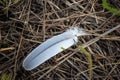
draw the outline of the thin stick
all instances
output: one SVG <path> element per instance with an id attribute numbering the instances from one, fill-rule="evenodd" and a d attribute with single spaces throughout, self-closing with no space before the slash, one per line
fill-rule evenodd
<path id="1" fill-rule="evenodd" d="M 13 50 L 16 48 L 14 47 L 9 47 L 7 48 L 1 48 L 0 51 L 4 51 Z"/>
<path id="2" fill-rule="evenodd" d="M 120 25 L 117 25 L 117 26 L 109 30 L 97 37 L 93 39 L 92 39 L 81 46 L 85 47 L 83 48 L 87 47 L 92 44 L 96 42 L 102 37 L 103 37 L 117 29 L 120 28 Z"/>

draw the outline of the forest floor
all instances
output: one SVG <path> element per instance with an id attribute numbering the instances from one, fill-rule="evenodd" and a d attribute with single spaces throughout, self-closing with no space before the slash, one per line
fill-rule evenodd
<path id="1" fill-rule="evenodd" d="M 79 43 L 85 45 L 86 47 L 85 48 L 89 53 L 92 57 L 92 73 L 91 80 L 120 80 L 120 28 L 115 29 L 116 25 L 120 25 L 120 16 L 118 16 L 103 8 L 102 4 L 102 0 L 0 0 L 0 77 L 2 78 L 9 77 L 13 79 L 11 80 L 90 80 L 89 71 L 90 69 L 88 68 L 89 64 L 88 59 L 83 53 L 79 51 L 77 46 L 73 46 L 70 48 L 64 51 L 53 57 L 44 63 L 33 70 L 29 71 L 24 70 L 23 66 L 22 68 L 22 63 L 25 58 L 32 50 L 43 42 L 50 38 L 63 32 L 72 27 L 79 26 L 77 27 L 82 28 L 93 34 L 94 35 L 91 35 L 79 37 Z M 109 0 L 108 3 L 113 6 L 120 10 L 120 1 L 118 0 Z M 114 30 L 106 34 L 101 36 L 101 35 L 110 30 Z M 91 40 L 94 41 L 89 43 L 91 44 L 86 44 Z M 99 40 L 96 40 L 98 36 Z M 3 77 L 3 73 L 4 75 L 6 77 Z M 6 79 L 9 80 L 11 79 Z"/>

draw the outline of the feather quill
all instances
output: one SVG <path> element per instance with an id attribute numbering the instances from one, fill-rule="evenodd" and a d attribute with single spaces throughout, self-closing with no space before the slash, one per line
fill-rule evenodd
<path id="1" fill-rule="evenodd" d="M 78 42 L 78 38 L 76 37 L 81 36 L 89 34 L 88 33 L 84 31 L 84 30 L 77 27 L 75 27 L 70 29 L 69 29 L 65 32 L 59 35 L 53 37 L 47 40 L 37 47 L 27 56 L 23 62 L 23 66 L 25 70 L 31 70 L 35 68 L 49 59 L 57 54 L 70 47 Z M 63 48 L 65 49 L 62 49 Z"/>

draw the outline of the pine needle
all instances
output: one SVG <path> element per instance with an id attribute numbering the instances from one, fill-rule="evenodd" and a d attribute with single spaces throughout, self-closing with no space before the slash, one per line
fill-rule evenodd
<path id="1" fill-rule="evenodd" d="M 12 50 L 16 49 L 13 47 L 9 47 L 7 48 L 1 48 L 0 51 L 5 51 Z"/>

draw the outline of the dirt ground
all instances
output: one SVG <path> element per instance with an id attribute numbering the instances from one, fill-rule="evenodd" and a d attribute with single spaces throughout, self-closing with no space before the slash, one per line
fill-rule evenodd
<path id="1" fill-rule="evenodd" d="M 84 48 L 89 52 L 89 53 L 92 57 L 92 76 L 91 80 L 120 80 L 120 28 L 114 28 L 118 25 L 120 25 L 120 16 L 115 15 L 109 11 L 102 7 L 102 0 L 0 0 L 0 74 L 1 78 L 3 73 L 4 74 L 9 75 L 12 79 L 13 80 L 90 80 L 89 71 L 90 69 L 88 68 L 89 64 L 88 59 L 83 53 L 79 51 L 77 46 L 73 46 L 70 48 L 58 54 L 47 61 L 33 70 L 29 71 L 27 71 L 22 67 L 22 63 L 25 58 L 32 50 L 43 42 L 50 38 L 63 32 L 72 27 L 79 26 L 77 27 L 82 28 L 93 34 L 94 35 L 91 35 L 79 37 L 79 43 L 77 44 L 82 44 L 87 47 Z M 109 0 L 108 3 L 112 6 L 116 7 L 119 11 L 120 9 L 120 1 L 118 0 Z M 103 34 L 108 31 L 109 33 L 110 34 L 106 33 L 105 35 L 100 35 Z M 10 80 L 8 79 L 3 79 L 6 80 Z M 92 41 L 94 42 L 90 42 L 90 40 Z"/>

